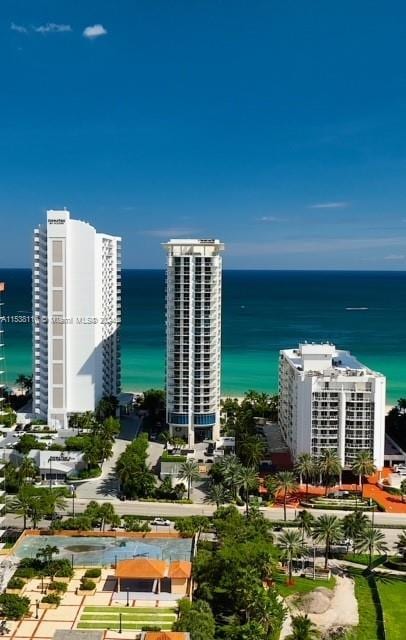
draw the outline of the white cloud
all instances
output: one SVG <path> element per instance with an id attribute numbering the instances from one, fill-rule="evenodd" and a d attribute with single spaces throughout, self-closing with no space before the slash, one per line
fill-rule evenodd
<path id="1" fill-rule="evenodd" d="M 257 219 L 260 222 L 268 222 L 272 223 L 273 222 L 277 222 L 281 220 L 282 219 L 274 216 L 263 216 Z"/>
<path id="2" fill-rule="evenodd" d="M 163 228 L 146 230 L 139 232 L 143 235 L 152 237 L 167 238 L 190 237 L 199 232 L 200 230 L 195 228 L 181 227 L 174 227 L 170 228 Z"/>
<path id="3" fill-rule="evenodd" d="M 346 208 L 350 205 L 349 204 L 348 202 L 339 201 L 335 202 L 317 203 L 316 204 L 310 205 L 309 204 L 308 208 L 313 209 L 331 209 Z"/>
<path id="4" fill-rule="evenodd" d="M 391 254 L 384 257 L 385 260 L 394 261 L 400 261 L 404 260 L 406 256 L 403 254 Z"/>
<path id="5" fill-rule="evenodd" d="M 28 30 L 25 26 L 16 24 L 13 21 L 10 26 L 10 29 L 19 33 L 27 33 L 28 31 Z"/>
<path id="6" fill-rule="evenodd" d="M 55 33 L 72 32 L 72 27 L 67 24 L 47 23 L 36 27 L 32 27 L 35 32 L 44 34 L 47 33 Z"/>
<path id="7" fill-rule="evenodd" d="M 90 25 L 85 28 L 83 32 L 83 36 L 90 39 L 93 39 L 107 34 L 107 30 L 100 24 L 96 24 L 94 25 Z"/>

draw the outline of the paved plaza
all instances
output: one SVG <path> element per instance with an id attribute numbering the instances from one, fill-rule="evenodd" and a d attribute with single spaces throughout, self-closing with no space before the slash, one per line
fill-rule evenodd
<path id="1" fill-rule="evenodd" d="M 169 629 L 176 616 L 174 609 L 167 602 L 151 598 L 147 601 L 144 594 L 138 598 L 129 600 L 128 607 L 123 605 L 123 601 L 114 589 L 116 584 L 113 569 L 103 569 L 101 580 L 97 584 L 96 594 L 87 596 L 77 595 L 81 577 L 85 573 L 85 568 L 75 570 L 74 577 L 69 581 L 67 593 L 62 594 L 61 603 L 56 609 L 43 609 L 38 606 L 43 596 L 41 592 L 41 580 L 37 578 L 28 581 L 22 594 L 31 600 L 30 616 L 20 621 L 7 621 L 9 632 L 4 635 L 5 640 L 50 640 L 57 630 L 85 629 L 88 625 L 101 628 L 103 639 L 110 640 L 117 638 L 128 640 L 134 637 L 135 631 L 145 625 L 161 624 L 163 628 Z M 121 619 L 121 634 L 119 631 Z"/>

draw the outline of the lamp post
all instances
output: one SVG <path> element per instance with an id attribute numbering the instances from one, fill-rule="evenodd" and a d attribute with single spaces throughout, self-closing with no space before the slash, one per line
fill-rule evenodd
<path id="1" fill-rule="evenodd" d="M 49 487 L 51 491 L 52 489 L 52 456 L 50 456 L 49 459 Z"/>
<path id="2" fill-rule="evenodd" d="M 35 604 L 36 608 L 36 612 L 35 617 L 37 620 L 39 617 L 38 611 L 39 609 L 39 600 L 37 599 Z"/>
<path id="3" fill-rule="evenodd" d="M 122 634 L 122 614 L 120 611 L 119 616 L 119 628 L 118 633 Z"/>
<path id="4" fill-rule="evenodd" d="M 129 587 L 127 587 L 126 590 L 126 606 L 129 607 Z"/>

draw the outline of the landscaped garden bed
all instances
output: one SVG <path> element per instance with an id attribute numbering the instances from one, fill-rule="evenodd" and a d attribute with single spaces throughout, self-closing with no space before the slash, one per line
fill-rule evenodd
<path id="1" fill-rule="evenodd" d="M 358 510 L 367 511 L 371 511 L 374 507 L 380 510 L 382 510 L 380 506 L 372 502 L 371 505 L 369 501 L 352 498 L 331 498 L 323 496 L 317 496 L 300 502 L 301 506 L 308 508 L 330 510 L 336 510 L 353 511 Z"/>

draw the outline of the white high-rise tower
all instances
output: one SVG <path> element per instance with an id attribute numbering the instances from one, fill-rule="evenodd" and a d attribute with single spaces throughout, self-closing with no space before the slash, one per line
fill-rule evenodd
<path id="1" fill-rule="evenodd" d="M 279 426 L 295 460 L 300 453 L 308 453 L 318 457 L 327 449 L 336 451 L 343 467 L 350 468 L 360 450 L 370 452 L 378 469 L 382 469 L 384 462 L 385 415 L 385 401 L 386 379 L 382 374 L 373 371 L 361 363 L 348 351 L 340 350 L 331 344 L 309 344 L 305 343 L 294 349 L 286 349 L 280 352 L 279 385 Z"/>
<path id="2" fill-rule="evenodd" d="M 87 223 L 71 219 L 68 211 L 47 211 L 47 225 L 40 225 L 35 231 L 34 242 L 33 295 L 33 312 L 35 319 L 33 332 L 34 368 L 33 391 L 33 412 L 55 426 L 67 426 L 69 415 L 76 412 L 93 411 L 101 398 L 106 395 L 117 395 L 120 391 L 120 348 L 119 331 L 121 320 L 121 238 L 99 233 Z"/>
<path id="3" fill-rule="evenodd" d="M 219 438 L 220 420 L 221 335 L 221 294 L 222 260 L 220 253 L 225 247 L 219 240 L 175 239 L 164 244 L 167 254 L 166 309 L 167 350 L 166 367 L 167 421 L 171 434 L 185 439 L 190 447 L 205 439 L 215 439 Z"/>

